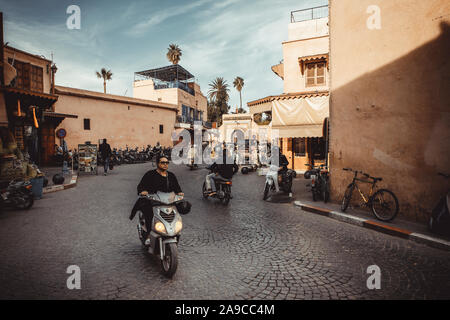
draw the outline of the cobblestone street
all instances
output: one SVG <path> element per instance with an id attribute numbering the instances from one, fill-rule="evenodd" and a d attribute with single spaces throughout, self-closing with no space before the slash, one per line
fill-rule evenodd
<path id="1" fill-rule="evenodd" d="M 238 172 L 233 179 L 233 198 L 227 207 L 212 199 L 202 200 L 201 187 L 206 170 L 189 171 L 187 167 L 171 165 L 169 169 L 176 174 L 187 198 L 193 205 L 191 213 L 183 217 L 184 226 L 179 246 L 179 263 L 176 275 L 170 280 L 162 276 L 158 259 L 147 254 L 141 246 L 136 229 L 136 220 L 131 222 L 128 217 L 136 198 L 136 186 L 145 172 L 153 167 L 149 163 L 117 167 L 107 176 L 95 176 L 83 175 L 79 177 L 77 187 L 59 192 L 48 194 L 29 211 L 5 211 L 0 216 L 0 299 L 259 299 L 450 299 L 450 253 L 302 211 L 289 203 L 273 203 L 261 201 L 264 178 L 253 173 L 246 176 Z M 78 265 L 81 269 L 81 290 L 68 290 L 66 268 L 71 265 Z M 381 290 L 368 290 L 366 284 L 369 275 L 365 272 L 371 264 L 381 268 Z"/>

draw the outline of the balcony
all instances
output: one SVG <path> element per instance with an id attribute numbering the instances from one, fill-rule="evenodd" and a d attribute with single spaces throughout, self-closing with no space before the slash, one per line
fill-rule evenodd
<path id="1" fill-rule="evenodd" d="M 154 85 L 154 89 L 156 90 L 160 89 L 177 88 L 182 90 L 194 96 L 195 96 L 195 91 L 191 88 L 185 83 L 179 81 L 175 81 L 173 82 L 169 82 L 157 84 Z"/>
<path id="2" fill-rule="evenodd" d="M 303 21 L 314 20 L 328 17 L 329 15 L 329 9 L 328 5 L 324 5 L 326 6 L 321 6 L 300 10 L 292 11 L 291 14 L 291 23 L 301 22 Z"/>
<path id="3" fill-rule="evenodd" d="M 199 121 L 201 121 L 204 128 L 211 129 L 212 127 L 212 123 L 198 119 L 194 119 L 193 117 L 182 115 L 177 115 L 176 119 L 176 123 L 179 124 L 185 124 L 194 125 L 194 122 Z"/>

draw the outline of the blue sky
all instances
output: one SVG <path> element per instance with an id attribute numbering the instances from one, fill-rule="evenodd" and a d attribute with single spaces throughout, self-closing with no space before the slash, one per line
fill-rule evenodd
<path id="1" fill-rule="evenodd" d="M 108 82 L 107 91 L 114 94 L 132 96 L 132 84 L 135 72 L 170 64 L 165 56 L 170 43 L 177 43 L 182 50 L 181 65 L 195 75 L 203 93 L 207 95 L 210 82 L 218 76 L 225 78 L 230 85 L 230 104 L 233 108 L 239 104 L 239 94 L 231 85 L 236 76 L 244 77 L 243 106 L 249 101 L 283 92 L 283 81 L 269 69 L 283 59 L 281 41 L 286 41 L 291 11 L 327 4 L 327 0 L 174 0 L 117 1 L 95 0 L 88 1 L 42 0 L 38 1 L 0 0 L 0 10 L 4 15 L 4 36 L 9 45 L 50 59 L 52 52 L 58 68 L 56 84 L 96 91 L 103 91 L 103 82 L 95 77 L 95 71 L 105 67 L 113 71 L 113 80 Z M 66 26 L 66 21 L 69 16 L 66 12 L 67 6 L 77 4 L 81 10 L 81 30 L 69 30 Z"/>

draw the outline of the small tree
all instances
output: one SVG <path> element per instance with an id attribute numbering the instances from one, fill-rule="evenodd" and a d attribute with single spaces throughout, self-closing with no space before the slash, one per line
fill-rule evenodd
<path id="1" fill-rule="evenodd" d="M 104 92 L 106 95 L 106 81 L 112 80 L 112 74 L 111 70 L 108 70 L 108 71 L 104 68 L 103 67 L 99 73 L 97 70 L 96 74 L 98 78 L 103 78 Z"/>
<path id="2" fill-rule="evenodd" d="M 177 44 L 170 44 L 166 55 L 169 61 L 173 63 L 171 64 L 178 64 L 182 55 L 182 51 Z"/>
<path id="3" fill-rule="evenodd" d="M 243 78 L 239 77 L 236 77 L 233 83 L 233 85 L 239 93 L 240 95 L 240 108 L 238 111 L 238 113 L 241 113 L 239 110 L 243 110 L 242 109 L 242 96 L 241 92 L 244 85 L 244 81 Z"/>

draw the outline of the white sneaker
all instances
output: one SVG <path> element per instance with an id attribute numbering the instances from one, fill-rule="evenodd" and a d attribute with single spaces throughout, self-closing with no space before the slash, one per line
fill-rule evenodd
<path id="1" fill-rule="evenodd" d="M 147 238 L 145 241 L 145 246 L 150 246 L 151 242 L 150 238 Z"/>

